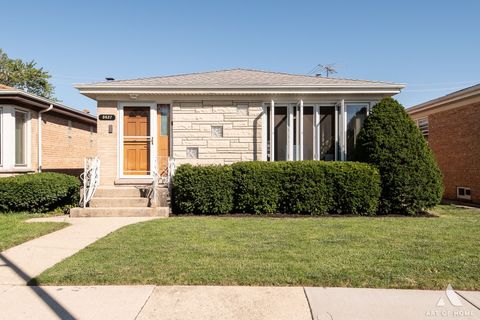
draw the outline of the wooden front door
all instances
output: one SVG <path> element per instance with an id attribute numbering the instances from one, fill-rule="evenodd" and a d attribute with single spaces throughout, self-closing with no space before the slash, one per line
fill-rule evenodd
<path id="1" fill-rule="evenodd" d="M 123 167 L 124 175 L 150 175 L 150 147 L 151 143 L 150 128 L 150 107 L 124 107 L 124 127 L 123 138 L 124 158 Z"/>
<path id="2" fill-rule="evenodd" d="M 157 146 L 158 168 L 159 174 L 164 177 L 167 173 L 167 170 L 169 153 L 170 141 L 169 137 L 170 125 L 170 105 L 166 104 L 159 104 L 157 107 Z"/>

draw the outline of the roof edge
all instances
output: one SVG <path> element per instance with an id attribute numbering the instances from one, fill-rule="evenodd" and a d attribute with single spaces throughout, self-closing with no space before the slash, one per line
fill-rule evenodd
<path id="1" fill-rule="evenodd" d="M 7 95 L 17 95 L 25 97 L 33 100 L 40 103 L 45 104 L 45 110 L 51 105 L 63 111 L 64 114 L 69 114 L 69 113 L 73 114 L 78 117 L 79 116 L 84 118 L 88 121 L 97 121 L 96 116 L 79 110 L 68 106 L 58 102 L 30 93 L 14 88 L 10 89 L 4 89 L 0 90 L 0 96 Z"/>
<path id="2" fill-rule="evenodd" d="M 434 108 L 439 107 L 445 104 L 465 99 L 473 97 L 480 95 L 480 83 L 472 86 L 459 90 L 437 98 L 424 102 L 408 108 L 405 110 L 409 113 L 415 113 Z"/>

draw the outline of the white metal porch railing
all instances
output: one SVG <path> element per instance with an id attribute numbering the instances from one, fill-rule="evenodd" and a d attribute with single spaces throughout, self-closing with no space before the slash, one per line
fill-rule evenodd
<path id="1" fill-rule="evenodd" d="M 158 197 L 158 188 L 160 184 L 166 184 L 169 189 L 175 170 L 175 162 L 173 157 L 154 157 L 152 168 L 152 183 L 151 190 L 149 194 L 152 206 L 156 206 Z M 159 171 L 159 163 L 161 168 Z"/>
<path id="2" fill-rule="evenodd" d="M 91 200 L 95 192 L 99 185 L 100 181 L 100 160 L 97 155 L 96 157 L 85 158 L 84 163 L 84 172 L 79 176 L 83 182 L 83 189 L 81 193 L 81 197 L 80 201 L 79 206 L 85 208 L 90 200 Z"/>

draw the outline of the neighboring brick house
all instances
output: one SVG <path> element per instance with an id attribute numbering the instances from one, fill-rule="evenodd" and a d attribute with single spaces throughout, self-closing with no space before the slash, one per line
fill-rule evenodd
<path id="1" fill-rule="evenodd" d="M 27 92 L 6 86 L 0 84 L 0 176 L 5 176 L 15 174 L 45 171 L 53 171 L 79 175 L 83 170 L 85 157 L 93 157 L 96 153 L 96 118 L 89 114 Z"/>
<path id="2" fill-rule="evenodd" d="M 407 109 L 407 111 L 420 128 L 433 151 L 442 172 L 445 189 L 444 198 L 450 200 L 471 201 L 480 205 L 480 84 L 473 86 L 421 104 Z"/>

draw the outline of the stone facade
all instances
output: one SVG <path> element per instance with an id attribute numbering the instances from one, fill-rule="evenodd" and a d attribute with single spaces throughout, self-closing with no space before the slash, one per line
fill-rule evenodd
<path id="1" fill-rule="evenodd" d="M 197 102 L 174 102 L 172 106 L 172 116 L 173 156 L 178 164 L 184 163 L 201 164 L 228 164 L 239 161 L 260 160 L 262 152 L 261 136 L 262 132 L 262 102 L 210 101 L 199 101 Z"/>

